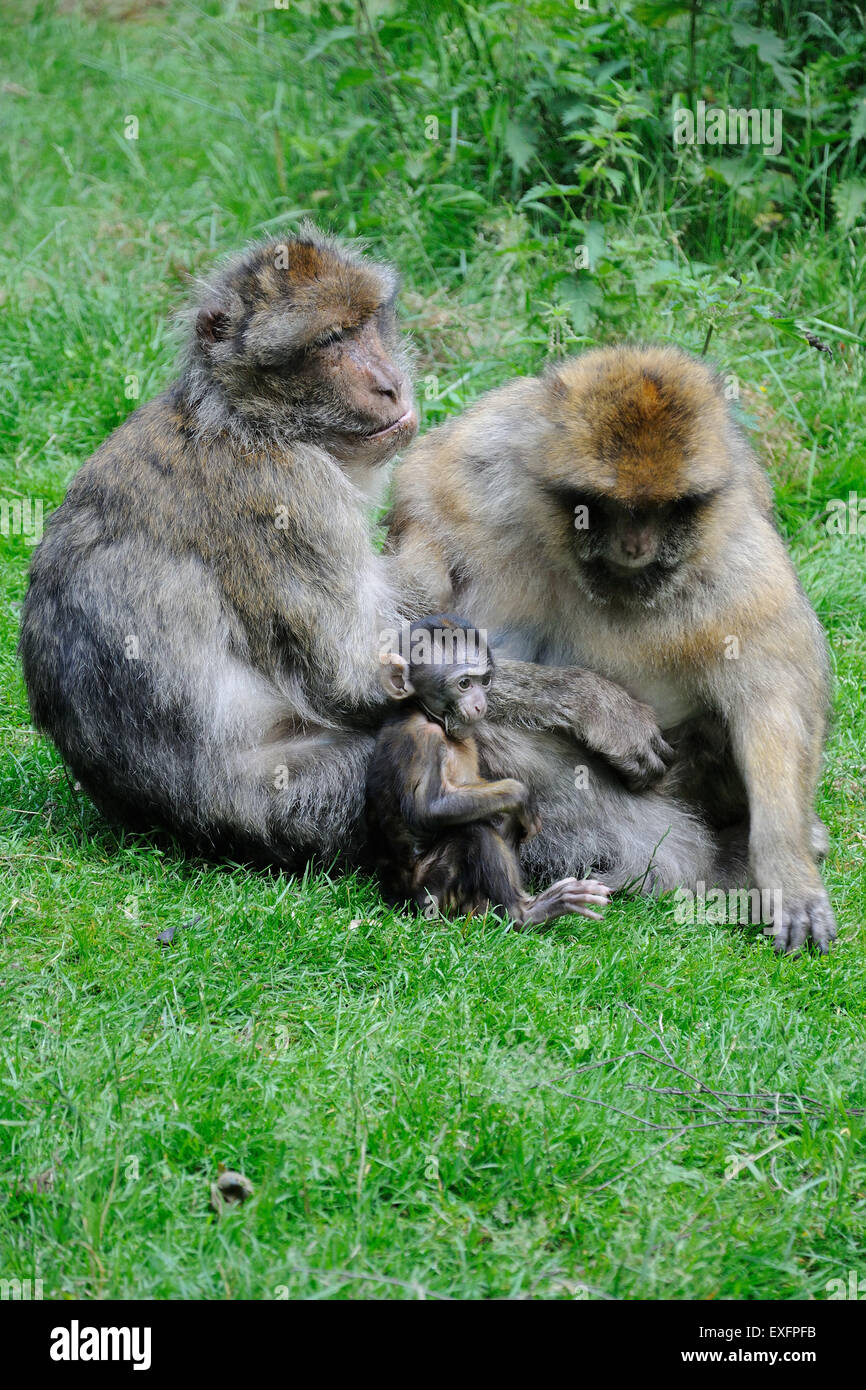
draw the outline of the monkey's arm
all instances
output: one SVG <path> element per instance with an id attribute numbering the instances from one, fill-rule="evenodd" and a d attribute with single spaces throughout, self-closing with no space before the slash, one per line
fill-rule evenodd
<path id="1" fill-rule="evenodd" d="M 520 782 L 510 778 L 490 782 L 475 775 L 455 786 L 445 770 L 449 759 L 449 747 L 440 729 L 426 721 L 415 726 L 405 725 L 407 735 L 412 729 L 412 746 L 410 756 L 404 756 L 398 764 L 406 769 L 406 785 L 411 801 L 407 818 L 418 831 L 425 832 L 492 819 L 501 815 L 514 815 L 521 823 L 532 819 L 527 788 Z M 424 766 L 419 777 L 419 765 Z"/>
<path id="2" fill-rule="evenodd" d="M 779 624 L 793 650 L 809 659 L 795 663 L 777 651 L 763 651 L 751 664 L 746 657 L 730 666 L 739 668 L 736 681 L 729 677 L 726 712 L 733 753 L 747 789 L 749 808 L 749 860 L 752 883 L 770 897 L 764 912 L 770 909 L 775 927 L 775 943 L 778 951 L 796 951 L 809 938 L 823 953 L 836 935 L 835 919 L 817 867 L 811 841 L 812 805 L 819 773 L 824 731 L 823 663 L 814 632 L 795 614 L 784 614 Z"/>
<path id="3" fill-rule="evenodd" d="M 809 830 L 811 791 L 804 788 L 802 773 L 804 748 L 798 747 L 798 727 L 803 727 L 796 711 L 780 701 L 763 707 L 757 717 L 742 716 L 732 727 L 732 743 L 748 792 L 750 816 L 749 852 L 750 874 L 755 886 L 770 896 L 764 914 L 772 913 L 777 950 L 796 951 L 810 938 L 822 953 L 837 935 L 832 909 L 812 854 Z"/>
<path id="4" fill-rule="evenodd" d="M 422 804 L 417 805 L 418 824 L 423 829 L 443 828 L 489 820 L 501 814 L 519 814 L 527 802 L 527 788 L 512 778 L 493 782 L 481 781 L 454 789 L 444 787 Z"/>
<path id="5" fill-rule="evenodd" d="M 533 662 L 497 659 L 488 715 L 491 720 L 530 730 L 555 730 L 573 735 L 577 741 L 606 759 L 632 790 L 640 790 L 661 778 L 675 754 L 661 734 L 653 711 L 607 679 L 581 668 L 545 666 Z M 388 539 L 388 561 L 411 615 L 440 610 L 461 611 L 462 595 L 440 548 L 425 529 L 417 524 L 395 525 Z"/>
<path id="6" fill-rule="evenodd" d="M 490 700 L 489 719 L 532 730 L 554 730 L 569 733 L 593 752 L 600 754 L 617 770 L 631 789 L 640 790 L 661 777 L 675 754 L 658 727 L 653 711 L 607 679 L 583 668 L 543 666 L 527 662 L 504 660 L 498 662 Z"/>

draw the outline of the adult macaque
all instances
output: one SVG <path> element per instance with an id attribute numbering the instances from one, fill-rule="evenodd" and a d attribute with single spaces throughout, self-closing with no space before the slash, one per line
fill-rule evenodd
<path id="1" fill-rule="evenodd" d="M 673 348 L 625 347 L 594 351 L 488 394 L 460 417 L 421 439 L 398 469 L 389 538 L 411 583 L 424 582 L 427 605 L 464 611 L 502 654 L 532 662 L 588 665 L 652 706 L 679 759 L 663 785 L 669 794 L 685 798 L 717 834 L 716 882 L 747 881 L 783 904 L 774 921 L 777 949 L 794 951 L 808 939 L 825 951 L 837 929 L 815 860 L 827 838 L 812 809 L 821 762 L 827 704 L 827 663 L 823 635 L 772 521 L 769 482 L 736 427 L 715 377 L 703 362 Z M 519 759 L 512 747 L 510 765 L 536 792 L 544 828 L 525 853 L 539 877 L 564 871 L 569 830 L 546 797 L 549 766 L 535 779 L 531 756 Z M 646 798 L 630 798 L 605 779 L 594 823 L 615 825 Z M 607 875 L 603 850 L 581 860 L 581 867 Z M 713 880 L 713 871 L 695 874 L 697 854 L 680 881 Z M 497 766 L 498 749 L 491 758 L 482 742 L 482 761 Z"/>
<path id="2" fill-rule="evenodd" d="M 600 919 L 610 889 L 598 882 L 567 877 L 532 897 L 524 889 L 517 847 L 539 829 L 527 787 L 510 777 L 490 782 L 480 774 L 476 736 L 485 717 L 494 674 L 493 654 L 465 620 L 442 614 L 416 621 L 407 629 L 409 652 L 383 652 L 383 687 L 394 708 L 379 733 L 368 775 L 369 847 L 385 894 L 393 904 L 411 902 L 427 916 L 485 913 L 490 907 L 503 909 L 516 926 L 541 925 L 568 913 Z"/>
<path id="3" fill-rule="evenodd" d="M 214 273 L 191 308 L 183 373 L 164 394 L 138 408 L 79 471 L 34 557 L 22 622 L 21 651 L 34 721 L 52 738 L 81 784 L 108 815 L 131 827 L 164 826 L 202 850 L 297 867 L 310 859 L 355 861 L 362 852 L 366 770 L 386 700 L 378 677 L 378 634 L 401 620 L 386 561 L 373 550 L 369 502 L 385 479 L 383 466 L 416 430 L 416 413 L 394 313 L 396 274 L 307 227 L 298 239 L 257 244 Z M 664 744 L 651 714 L 601 676 L 549 671 L 528 682 L 520 669 L 501 680 L 501 705 L 512 719 L 581 736 L 637 785 L 662 773 Z"/>

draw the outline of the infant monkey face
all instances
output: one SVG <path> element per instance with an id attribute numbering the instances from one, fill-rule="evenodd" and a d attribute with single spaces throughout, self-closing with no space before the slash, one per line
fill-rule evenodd
<path id="1" fill-rule="evenodd" d="M 457 723 L 465 725 L 475 724 L 484 718 L 487 712 L 488 693 L 492 680 L 492 673 L 489 669 L 477 670 L 468 670 L 464 668 L 459 668 L 449 673 L 446 686 L 451 692 L 451 711 Z"/>
<path id="2" fill-rule="evenodd" d="M 487 714 L 489 690 L 493 679 L 494 666 L 485 631 L 474 627 L 466 620 L 451 614 L 440 614 L 406 624 L 399 643 L 380 652 L 383 688 L 391 701 L 414 700 L 427 716 L 442 725 L 449 736 L 478 723 Z"/>

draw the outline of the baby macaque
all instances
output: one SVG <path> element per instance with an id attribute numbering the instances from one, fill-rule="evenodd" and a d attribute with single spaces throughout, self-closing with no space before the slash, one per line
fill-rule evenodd
<path id="1" fill-rule="evenodd" d="M 521 843 L 541 828 L 526 785 L 513 779 L 485 780 L 479 769 L 478 747 L 473 732 L 484 718 L 495 665 L 481 633 L 453 615 L 435 615 L 405 626 L 410 651 L 382 653 L 382 684 L 394 706 L 379 733 L 367 780 L 367 812 L 370 845 L 385 897 L 394 904 L 412 902 L 428 917 L 482 913 L 491 907 L 505 911 L 518 929 L 574 913 L 599 920 L 611 892 L 603 883 L 566 877 L 533 897 L 524 890 L 518 850 Z"/>

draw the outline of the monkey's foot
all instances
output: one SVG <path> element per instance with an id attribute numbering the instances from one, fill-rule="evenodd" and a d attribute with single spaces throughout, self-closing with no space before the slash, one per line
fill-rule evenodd
<path id="1" fill-rule="evenodd" d="M 837 934 L 836 922 L 826 891 L 810 897 L 785 903 L 778 921 L 773 922 L 776 952 L 795 953 L 809 941 L 821 954 L 826 953 Z"/>
<path id="2" fill-rule="evenodd" d="M 574 914 L 602 921 L 601 911 L 594 911 L 595 906 L 603 910 L 608 905 L 611 891 L 606 885 L 594 880 L 578 880 L 574 878 L 566 878 L 559 881 L 533 898 L 527 907 L 521 925 L 540 925 L 561 916 Z"/>

